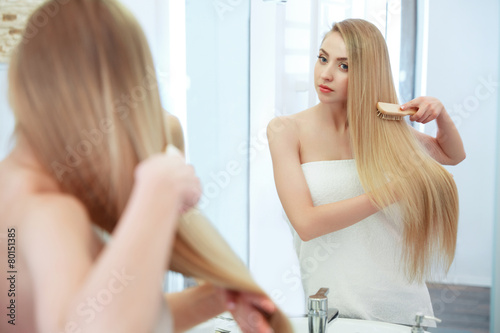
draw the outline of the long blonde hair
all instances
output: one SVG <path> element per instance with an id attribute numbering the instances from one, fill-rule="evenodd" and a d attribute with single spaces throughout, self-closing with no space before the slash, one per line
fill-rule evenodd
<path id="1" fill-rule="evenodd" d="M 138 163 L 152 155 L 163 151 L 169 142 L 169 134 L 161 104 L 153 62 L 146 39 L 139 25 L 130 13 L 115 0 L 70 0 L 63 3 L 53 0 L 45 3 L 34 12 L 29 20 L 21 42 L 13 54 L 9 71 L 9 98 L 16 118 L 16 133 L 25 137 L 45 169 L 59 180 L 61 190 L 76 197 L 84 203 L 93 223 L 112 233 L 125 207 L 133 186 L 133 172 Z M 265 294 L 253 280 L 248 270 L 208 221 L 195 209 L 181 217 L 172 255 L 171 269 L 226 288 Z M 290 324 L 282 312 L 278 311 L 268 319 L 276 332 L 291 332 Z M 39 18 L 56 12 L 41 26 Z"/>
<path id="2" fill-rule="evenodd" d="M 457 233 L 458 213 L 458 194 L 452 175 L 429 155 L 417 140 L 404 120 L 397 121 L 383 120 L 377 116 L 376 107 L 377 102 L 398 103 L 392 77 L 387 47 L 381 32 L 372 24 L 362 19 L 348 19 L 334 24 L 331 32 L 339 32 L 345 43 L 349 60 L 347 110 L 351 142 L 361 183 L 366 192 L 370 192 L 372 202 L 394 217 L 400 214 L 403 222 L 402 261 L 409 280 L 422 281 L 430 276 L 436 266 L 448 271 L 454 257 Z M 398 210 L 392 203 L 399 200 Z"/>

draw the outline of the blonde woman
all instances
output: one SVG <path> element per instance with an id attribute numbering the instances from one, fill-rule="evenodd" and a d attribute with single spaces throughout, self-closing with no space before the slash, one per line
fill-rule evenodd
<path id="1" fill-rule="evenodd" d="M 325 37 L 320 47 L 314 71 L 314 82 L 319 101 L 317 105 L 298 113 L 273 119 L 268 126 L 268 135 L 278 195 L 292 228 L 295 248 L 300 262 L 303 286 L 307 296 L 313 294 L 321 287 L 330 287 L 330 304 L 339 308 L 341 316 L 412 325 L 416 312 L 432 315 L 433 311 L 425 280 L 436 266 L 448 269 L 454 257 L 458 215 L 458 201 L 456 188 L 451 175 L 439 164 L 455 165 L 465 158 L 464 148 L 458 132 L 441 102 L 432 97 L 418 97 L 401 107 L 418 110 L 410 119 L 424 124 L 436 120 L 438 131 L 436 138 L 417 132 L 403 120 L 384 120 L 377 117 L 376 102 L 398 103 L 392 79 L 387 49 L 383 36 L 373 24 L 360 19 L 349 19 L 335 24 Z"/>
<path id="2" fill-rule="evenodd" d="M 168 143 L 183 144 L 180 128 L 174 117 L 169 117 L 167 126 L 160 102 L 152 59 L 144 35 L 134 18 L 114 0 L 71 0 L 67 1 L 48 1 L 31 16 L 23 39 L 12 58 L 9 70 L 9 97 L 16 120 L 15 148 L 0 164 L 0 228 L 2 251 L 0 262 L 4 274 L 0 286 L 0 305 L 3 310 L 0 332 L 59 332 L 181 332 L 224 311 L 231 311 L 244 332 L 271 332 L 268 319 L 278 312 L 275 306 L 251 281 L 232 257 L 213 257 L 223 267 L 216 269 L 202 255 L 213 256 L 222 241 L 210 227 L 197 224 L 178 227 L 184 234 L 204 237 L 199 243 L 208 250 L 200 251 L 197 244 L 176 236 L 179 216 L 193 207 L 200 197 L 200 184 L 193 169 L 175 149 L 163 154 Z M 162 294 L 162 278 L 172 259 L 176 259 L 176 268 L 209 281 L 183 292 L 166 296 Z M 94 225 L 111 233 L 111 240 L 105 244 L 96 233 Z M 233 270 L 244 277 L 237 281 L 230 275 Z M 49 14 L 50 18 L 40 25 L 38 20 Z M 185 218 L 194 223 L 201 219 Z"/>

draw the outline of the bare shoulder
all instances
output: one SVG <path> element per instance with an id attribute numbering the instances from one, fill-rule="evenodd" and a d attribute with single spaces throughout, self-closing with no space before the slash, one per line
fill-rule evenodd
<path id="1" fill-rule="evenodd" d="M 83 204 L 75 198 L 64 194 L 35 194 L 25 198 L 25 212 L 20 218 L 18 225 L 21 244 L 27 244 L 22 249 L 23 254 L 29 256 L 33 255 L 33 250 L 38 251 L 50 244 L 54 247 L 67 249 L 74 248 L 81 248 L 90 255 L 95 254 L 98 250 L 96 247 L 96 237 L 88 214 Z"/>
<path id="2" fill-rule="evenodd" d="M 267 128 L 267 132 L 268 138 L 270 142 L 276 138 L 280 138 L 289 142 L 295 143 L 299 143 L 300 133 L 306 128 L 307 128 L 313 119 L 313 107 L 297 113 L 290 115 L 274 117 L 269 123 Z"/>
<path id="3" fill-rule="evenodd" d="M 37 193 L 29 196 L 26 201 L 26 210 L 30 213 L 27 213 L 27 217 L 39 215 L 38 217 L 43 217 L 43 215 L 50 215 L 50 217 L 59 217 L 57 216 L 66 217 L 70 214 L 75 217 L 82 218 L 89 218 L 85 207 L 76 197 L 62 193 L 57 193 Z"/>
<path id="4" fill-rule="evenodd" d="M 57 182 L 51 179 L 47 176 L 29 169 L 13 162 L 12 159 L 7 158 L 0 163 L 0 225 L 6 225 L 18 227 L 24 220 L 26 215 L 33 213 L 31 205 L 32 199 L 36 197 L 40 193 L 58 192 L 58 187 Z"/>
<path id="5" fill-rule="evenodd" d="M 166 114 L 167 122 L 168 125 L 170 130 L 173 131 L 177 131 L 175 132 L 181 131 L 182 133 L 182 129 L 181 124 L 178 118 L 175 116 L 167 112 Z"/>
<path id="6" fill-rule="evenodd" d="M 283 116 L 279 116 L 272 119 L 269 123 L 267 130 L 268 136 L 279 135 L 281 132 L 284 135 L 294 135 L 298 136 L 302 128 L 308 124 L 313 118 L 313 107 L 297 113 L 289 115 Z"/>
<path id="7" fill-rule="evenodd" d="M 168 129 L 171 135 L 172 142 L 177 148 L 183 152 L 184 152 L 184 138 L 181 124 L 178 118 L 170 113 L 166 112 L 166 120 Z"/>
<path id="8" fill-rule="evenodd" d="M 268 136 L 278 135 L 283 132 L 293 132 L 298 130 L 298 126 L 296 118 L 292 115 L 288 115 L 286 116 L 279 116 L 272 119 L 269 123 L 267 129 Z"/>
<path id="9" fill-rule="evenodd" d="M 78 220 L 88 219 L 86 210 L 83 204 L 74 197 L 64 193 L 60 190 L 58 182 L 49 175 L 37 169 L 31 169 L 7 159 L 0 163 L 0 214 L 1 220 L 11 224 L 20 226 L 33 220 L 46 220 L 49 222 L 68 218 Z"/>
<path id="10" fill-rule="evenodd" d="M 298 126 L 297 122 L 295 118 L 291 116 L 280 116 L 272 119 L 269 123 L 267 127 L 267 136 L 270 148 L 272 153 L 276 150 L 280 150 L 286 147 L 294 147 L 298 146 L 299 140 L 299 133 Z"/>

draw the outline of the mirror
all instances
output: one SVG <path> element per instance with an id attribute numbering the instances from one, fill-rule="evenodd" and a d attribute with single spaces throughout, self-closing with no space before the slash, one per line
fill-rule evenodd
<path id="1" fill-rule="evenodd" d="M 498 5 L 492 1 L 479 8 L 453 2 L 441 2 L 417 1 L 417 40 L 415 94 L 437 96 L 447 108 L 463 138 L 468 158 L 459 165 L 447 168 L 454 175 L 460 194 L 460 215 L 458 241 L 455 261 L 447 277 L 439 282 L 445 286 L 437 286 L 434 305 L 436 317 L 446 316 L 468 296 L 468 289 L 457 288 L 451 285 L 473 286 L 472 294 L 483 298 L 474 299 L 470 311 L 459 324 L 462 329 L 472 328 L 473 323 L 487 331 L 488 319 L 480 314 L 488 315 L 489 289 L 492 285 L 493 239 L 495 186 L 493 180 L 497 169 L 495 148 L 497 137 L 496 112 L 497 104 L 498 53 L 486 51 L 498 42 L 498 26 L 486 28 L 485 17 L 498 20 Z M 394 21 L 397 14 L 397 2 L 384 0 L 381 13 L 374 3 L 361 1 L 330 2 L 326 1 L 311 1 L 306 4 L 293 2 L 274 8 L 273 14 L 266 3 L 252 4 L 252 14 L 259 18 L 252 22 L 252 33 L 256 35 L 251 58 L 276 60 L 274 71 L 263 65 L 259 69 L 252 67 L 252 79 L 261 81 L 251 83 L 262 95 L 267 107 L 251 108 L 251 133 L 257 137 L 260 130 L 272 116 L 297 112 L 315 104 L 312 96 L 306 61 L 311 64 L 317 48 L 307 53 L 312 38 L 317 38 L 329 29 L 321 24 L 353 16 L 366 18 L 374 23 Z M 272 173 L 260 170 L 271 163 L 268 158 L 256 166 L 251 165 L 250 199 L 260 203 L 255 205 L 265 212 L 266 220 L 250 219 L 251 268 L 280 303 L 291 309 L 301 291 L 298 264 L 291 259 L 285 264 L 283 258 L 293 251 L 283 235 L 283 246 L 276 239 L 288 232 L 285 223 L 270 225 L 271 221 L 282 221 L 279 203 L 270 191 L 263 197 L 264 190 L 252 192 L 252 181 L 272 184 Z M 466 27 L 446 14 L 451 8 L 466 17 L 469 23 L 478 22 Z M 435 135 L 435 125 L 422 128 L 426 133 Z M 260 105 L 255 100 L 257 91 L 251 90 L 251 105 Z M 474 59 L 482 59 L 471 69 L 465 65 Z M 259 50 L 274 50 L 275 54 L 268 51 L 265 57 L 260 56 Z M 310 22 L 318 22 L 317 32 L 314 26 Z M 479 178 L 472 176 L 477 173 L 485 176 Z M 400 19 L 404 27 L 408 20 Z M 487 37 L 479 31 L 489 31 Z M 252 173 L 254 167 L 260 171 Z M 273 244 L 267 247 L 259 244 Z M 265 25 L 270 21 L 276 24 Z"/>
<path id="2" fill-rule="evenodd" d="M 219 45 L 226 43 L 238 43 L 246 39 L 250 46 L 250 57 L 238 55 L 241 66 L 249 66 L 250 131 L 246 142 L 249 160 L 249 265 L 256 278 L 280 305 L 290 313 L 303 313 L 303 298 L 298 265 L 294 258 L 289 228 L 283 219 L 281 206 L 276 194 L 266 138 L 266 126 L 272 117 L 298 112 L 317 103 L 310 76 L 319 41 L 333 21 L 351 17 L 363 17 L 378 25 L 387 36 L 396 81 L 414 83 L 410 87 L 415 96 L 429 95 L 438 97 L 447 108 L 463 138 L 468 156 L 460 165 L 447 168 L 454 176 L 460 191 L 461 212 L 456 259 L 447 277 L 431 288 L 436 316 L 448 316 L 470 294 L 474 299 L 469 313 L 459 325 L 463 330 L 474 326 L 488 330 L 489 289 L 492 284 L 493 242 L 490 235 L 493 231 L 495 186 L 493 182 L 497 168 L 495 147 L 497 129 L 496 120 L 498 51 L 491 51 L 491 44 L 497 45 L 499 28 L 486 27 L 484 22 L 496 22 L 498 18 L 497 4 L 488 0 L 480 7 L 450 2 L 408 1 L 405 6 L 414 5 L 415 46 L 404 55 L 399 51 L 409 44 L 400 35 L 411 33 L 409 18 L 402 18 L 401 1 L 310 1 L 303 2 L 290 1 L 280 4 L 270 1 L 251 1 L 250 6 L 250 36 L 245 28 L 232 40 L 212 39 Z M 223 28 L 239 31 L 238 16 L 249 4 L 239 1 L 217 1 L 218 6 L 208 11 L 214 20 L 210 26 L 217 26 L 218 37 L 224 35 Z M 228 65 L 227 54 L 220 53 L 207 56 L 216 58 L 211 65 L 219 70 Z M 216 129 L 234 109 L 220 106 L 216 110 L 220 119 Z M 449 7 L 466 17 L 469 23 L 465 26 L 449 15 Z M 197 10 L 205 7 L 200 2 L 187 2 L 187 10 Z M 417 127 L 429 134 L 435 134 L 435 125 Z M 227 98 L 233 90 L 218 89 L 221 98 Z M 241 81 L 234 77 L 229 80 L 241 82 L 248 77 L 242 74 Z M 399 69 L 414 67 L 413 73 Z M 190 21 L 188 13 L 187 27 L 197 24 Z M 211 170 L 216 173 L 225 168 L 221 167 Z M 214 45 L 202 49 L 214 51 Z M 415 54 L 414 59 L 407 61 L 410 54 Z M 212 38 L 203 33 L 199 38 Z M 236 235 L 228 233 L 229 241 Z M 188 108 L 188 113 L 200 110 Z M 207 149 L 219 149 L 203 145 Z M 232 148 L 233 155 L 239 150 Z M 223 224 L 223 230 L 230 225 Z M 485 176 L 474 177 L 477 173 Z M 488 31 L 487 36 L 480 31 Z"/>

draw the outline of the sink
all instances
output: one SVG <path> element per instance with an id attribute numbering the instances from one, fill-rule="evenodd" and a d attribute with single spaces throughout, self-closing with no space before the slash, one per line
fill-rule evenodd
<path id="1" fill-rule="evenodd" d="M 327 333 L 334 333 L 338 332 L 342 333 L 411 333 L 411 327 L 375 321 L 342 318 L 338 318 L 328 325 Z M 291 318 L 290 320 L 296 333 L 308 333 L 308 319 L 304 317 L 305 318 Z"/>
<path id="2" fill-rule="evenodd" d="M 328 325 L 327 333 L 411 333 L 411 328 L 407 326 L 393 324 L 375 321 L 352 319 L 342 318 L 338 318 Z M 210 333 L 217 332 L 215 328 L 219 328 L 221 332 L 241 333 L 236 323 L 225 315 L 213 319 L 190 330 L 186 333 Z M 305 316 L 300 318 L 290 318 L 295 333 L 308 333 L 308 320 Z"/>

